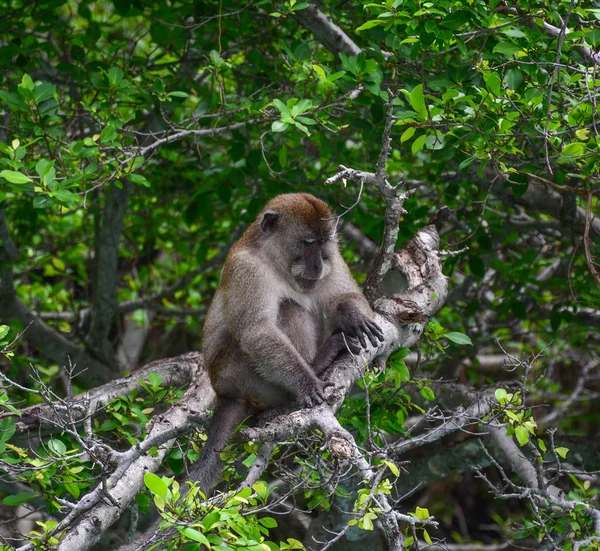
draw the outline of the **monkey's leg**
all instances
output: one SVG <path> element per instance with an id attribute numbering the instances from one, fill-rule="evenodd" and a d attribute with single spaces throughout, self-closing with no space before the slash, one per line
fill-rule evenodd
<path id="1" fill-rule="evenodd" d="M 357 355 L 361 352 L 362 348 L 357 338 L 346 335 L 340 332 L 336 332 L 330 337 L 320 346 L 312 363 L 312 368 L 317 376 L 322 377 L 323 374 L 338 357 L 346 353 Z"/>
<path id="2" fill-rule="evenodd" d="M 208 431 L 208 436 L 201 453 L 199 459 L 190 472 L 190 479 L 198 481 L 202 491 L 205 495 L 212 489 L 219 479 L 222 468 L 220 453 L 228 444 L 229 438 L 236 428 L 251 412 L 244 401 L 218 397 L 216 407 Z"/>

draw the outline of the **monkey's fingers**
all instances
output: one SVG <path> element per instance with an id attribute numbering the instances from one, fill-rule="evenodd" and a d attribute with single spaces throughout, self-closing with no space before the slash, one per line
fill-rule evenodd
<path id="1" fill-rule="evenodd" d="M 312 401 L 310 397 L 310 395 L 306 395 L 299 401 L 300 407 L 303 409 L 307 409 L 312 407 L 313 406 Z"/>
<path id="2" fill-rule="evenodd" d="M 382 342 L 384 341 L 384 334 L 380 326 L 375 322 L 371 320 L 368 320 L 367 323 L 372 333 L 374 333 L 378 340 Z"/>
<path id="3" fill-rule="evenodd" d="M 368 339 L 371 345 L 375 348 L 377 347 L 379 343 L 378 342 L 375 336 L 367 325 L 365 325 L 364 332 Z"/>
<path id="4" fill-rule="evenodd" d="M 376 348 L 379 344 L 378 340 L 379 341 L 383 341 L 383 335 L 379 327 L 374 323 L 369 320 L 365 322 L 365 332 L 370 341 L 372 346 Z"/>
<path id="5" fill-rule="evenodd" d="M 355 338 L 359 341 L 362 348 L 366 350 L 367 346 L 365 338 L 365 333 L 363 328 L 359 326 L 356 331 Z"/>
<path id="6" fill-rule="evenodd" d="M 312 403 L 313 407 L 322 404 L 324 400 L 324 397 L 320 390 L 314 390 L 312 396 Z"/>

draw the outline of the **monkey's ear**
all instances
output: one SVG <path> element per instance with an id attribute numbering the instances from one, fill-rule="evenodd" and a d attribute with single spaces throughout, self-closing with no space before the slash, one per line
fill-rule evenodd
<path id="1" fill-rule="evenodd" d="M 273 231 L 276 226 L 280 216 L 280 212 L 278 211 L 269 209 L 264 212 L 263 217 L 261 221 L 261 228 L 264 232 Z"/>

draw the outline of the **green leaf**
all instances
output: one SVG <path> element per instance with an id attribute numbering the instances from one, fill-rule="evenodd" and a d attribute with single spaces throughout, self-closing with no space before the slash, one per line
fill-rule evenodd
<path id="1" fill-rule="evenodd" d="M 19 172 L 11 170 L 3 170 L 0 172 L 0 176 L 3 177 L 11 183 L 16 184 L 23 184 L 27 183 L 32 182 L 31 178 Z"/>
<path id="2" fill-rule="evenodd" d="M 209 540 L 200 532 L 194 528 L 188 527 L 183 528 L 179 527 L 178 529 L 181 534 L 194 541 L 210 546 Z"/>
<path id="3" fill-rule="evenodd" d="M 309 2 L 300 2 L 292 7 L 292 11 L 296 12 L 307 8 L 310 5 Z"/>
<path id="4" fill-rule="evenodd" d="M 432 540 L 426 529 L 423 529 L 423 538 L 428 545 L 432 545 Z"/>
<path id="5" fill-rule="evenodd" d="M 356 29 L 356 32 L 361 32 L 361 31 L 370 29 L 374 27 L 387 24 L 387 22 L 383 20 L 371 20 L 366 22 L 362 25 Z"/>
<path id="6" fill-rule="evenodd" d="M 312 66 L 314 71 L 317 73 L 321 81 L 324 82 L 327 80 L 326 74 L 324 70 L 319 65 L 313 64 Z"/>
<path id="7" fill-rule="evenodd" d="M 520 445 L 523 446 L 529 441 L 529 431 L 523 426 L 517 426 L 515 429 L 515 435 Z"/>
<path id="8" fill-rule="evenodd" d="M 517 90 L 523 81 L 523 75 L 518 69 L 512 68 L 506 72 L 505 78 L 505 82 L 508 87 L 513 90 Z"/>
<path id="9" fill-rule="evenodd" d="M 555 449 L 557 453 L 561 458 L 565 459 L 569 450 L 569 448 L 563 447 L 556 447 Z"/>
<path id="10" fill-rule="evenodd" d="M 404 132 L 401 137 L 400 141 L 403 143 L 410 139 L 415 133 L 416 129 L 415 127 L 408 127 Z"/>
<path id="11" fill-rule="evenodd" d="M 283 132 L 288 129 L 289 125 L 289 124 L 280 120 L 276 121 L 273 121 L 272 125 L 271 126 L 272 131 L 278 133 Z"/>
<path id="12" fill-rule="evenodd" d="M 425 400 L 431 401 L 435 400 L 435 395 L 433 391 L 430 387 L 423 387 L 421 390 L 421 394 Z"/>
<path id="13" fill-rule="evenodd" d="M 564 157 L 571 156 L 579 156 L 583 154 L 585 150 L 585 144 L 577 142 L 576 143 L 572 143 L 565 146 L 562 150 L 560 155 Z"/>
<path id="14" fill-rule="evenodd" d="M 183 91 L 174 91 L 167 94 L 167 97 L 174 97 L 185 98 L 189 97 L 189 94 Z"/>
<path id="15" fill-rule="evenodd" d="M 474 161 L 475 161 L 479 158 L 476 156 L 472 156 L 470 157 L 469 157 L 464 160 L 459 164 L 458 169 L 459 172 L 471 165 Z"/>
<path id="16" fill-rule="evenodd" d="M 282 101 L 278 99 L 273 99 L 273 103 L 278 110 L 283 114 L 281 115 L 286 115 L 290 116 L 290 113 L 288 107 Z"/>
<path id="17" fill-rule="evenodd" d="M 162 378 L 159 374 L 154 372 L 150 372 L 147 377 L 147 378 L 154 387 L 158 387 L 160 386 L 162 382 Z"/>
<path id="18" fill-rule="evenodd" d="M 20 86 L 30 91 L 34 91 L 35 85 L 32 79 L 28 74 L 24 74 L 21 81 Z"/>
<path id="19" fill-rule="evenodd" d="M 368 513 L 363 517 L 362 522 L 362 529 L 370 531 L 372 531 L 374 527 L 373 523 L 370 517 L 369 513 Z"/>
<path id="20" fill-rule="evenodd" d="M 108 74 L 109 83 L 112 84 L 119 84 L 123 79 L 124 75 L 123 70 L 117 67 L 112 67 L 114 68 L 109 69 Z"/>
<path id="21" fill-rule="evenodd" d="M 67 449 L 65 444 L 61 441 L 57 439 L 51 439 L 48 444 L 48 448 L 56 454 L 61 456 L 65 454 Z"/>
<path id="22" fill-rule="evenodd" d="M 74 499 L 78 499 L 80 497 L 81 491 L 78 484 L 77 484 L 73 482 L 66 482 L 64 485 L 67 491 Z"/>
<path id="23" fill-rule="evenodd" d="M 41 83 L 35 88 L 34 95 L 35 99 L 38 104 L 54 96 L 56 92 L 56 86 L 50 83 Z"/>
<path id="24" fill-rule="evenodd" d="M 117 133 L 113 125 L 108 124 L 110 125 L 105 126 L 100 135 L 100 143 L 104 143 L 112 141 L 117 137 Z"/>
<path id="25" fill-rule="evenodd" d="M 162 80 L 160 78 L 156 78 L 153 82 L 153 88 L 157 94 L 164 94 L 165 92 L 164 84 Z"/>
<path id="26" fill-rule="evenodd" d="M 427 139 L 427 135 L 424 134 L 420 136 L 413 142 L 411 149 L 413 155 L 417 153 L 422 150 L 424 146 Z"/>
<path id="27" fill-rule="evenodd" d="M 308 136 L 310 136 L 310 132 L 306 126 L 297 121 L 294 121 L 293 123 L 295 127 L 296 127 L 303 132 Z"/>
<path id="28" fill-rule="evenodd" d="M 292 117 L 295 117 L 302 113 L 303 113 L 312 107 L 312 101 L 307 99 L 302 99 L 296 104 L 292 107 L 290 113 Z"/>
<path id="29" fill-rule="evenodd" d="M 144 482 L 146 487 L 154 494 L 166 500 L 168 493 L 168 488 L 164 481 L 160 477 L 153 473 L 148 472 L 144 476 Z"/>
<path id="30" fill-rule="evenodd" d="M 423 520 L 427 520 L 430 516 L 429 512 L 427 508 L 422 508 L 417 506 L 415 511 L 415 515 L 417 519 Z"/>
<path id="31" fill-rule="evenodd" d="M 468 336 L 458 332 L 450 332 L 442 335 L 452 342 L 461 345 L 473 345 L 472 341 Z"/>
<path id="32" fill-rule="evenodd" d="M 218 51 L 212 49 L 209 55 L 213 63 L 216 67 L 220 67 L 224 62 L 224 59 L 219 55 Z"/>
<path id="33" fill-rule="evenodd" d="M 54 193 L 53 196 L 61 202 L 68 203 L 74 203 L 79 201 L 79 197 L 74 193 L 68 190 L 62 189 Z"/>
<path id="34" fill-rule="evenodd" d="M 9 332 L 9 327 L 5 325 L 0 325 L 0 339 L 4 338 Z"/>
<path id="35" fill-rule="evenodd" d="M 16 432 L 16 425 L 15 420 L 11 417 L 7 417 L 0 422 L 0 443 L 1 441 L 4 448 L 4 443 L 9 441 Z"/>
<path id="36" fill-rule="evenodd" d="M 501 86 L 501 79 L 497 72 L 492 71 L 484 73 L 484 80 L 487 88 L 489 92 L 490 92 L 496 96 L 500 96 Z"/>
<path id="37" fill-rule="evenodd" d="M 423 90 L 422 84 L 419 84 L 411 91 L 410 96 L 410 103 L 413 108 L 421 119 L 427 119 L 427 112 Z"/>
<path id="38" fill-rule="evenodd" d="M 131 174 L 127 175 L 127 179 L 131 180 L 134 183 L 148 188 L 150 187 L 150 183 L 146 178 L 146 177 L 140 174 L 134 173 L 129 173 Z"/>
<path id="39" fill-rule="evenodd" d="M 47 175 L 54 166 L 56 160 L 48 161 L 44 159 L 40 159 L 36 165 L 35 169 L 38 175 L 42 178 Z"/>
<path id="40" fill-rule="evenodd" d="M 242 462 L 242 464 L 248 468 L 249 468 L 253 465 L 255 460 L 256 460 L 256 454 L 254 453 L 250 453 Z"/>
<path id="41" fill-rule="evenodd" d="M 35 493 L 23 492 L 25 493 L 19 493 L 12 495 L 6 497 L 2 499 L 2 504 L 9 506 L 14 507 L 21 505 L 30 501 L 38 495 Z"/>
<path id="42" fill-rule="evenodd" d="M 61 271 L 65 271 L 66 266 L 65 265 L 64 261 L 57 257 L 52 259 L 52 263 L 57 270 Z"/>
<path id="43" fill-rule="evenodd" d="M 278 524 L 276 520 L 270 517 L 264 517 L 259 519 L 259 523 L 266 527 L 270 529 L 275 528 L 279 525 Z"/>
<path id="44" fill-rule="evenodd" d="M 410 380 L 410 373 L 406 364 L 403 360 L 398 360 L 393 362 L 393 369 L 398 375 L 399 382 L 406 382 Z"/>
<path id="45" fill-rule="evenodd" d="M 394 463 L 390 461 L 384 460 L 383 462 L 390 470 L 397 478 L 399 475 L 399 469 Z"/>
<path id="46" fill-rule="evenodd" d="M 499 403 L 503 405 L 505 404 L 507 400 L 508 394 L 506 390 L 502 388 L 497 388 L 499 389 L 496 389 L 494 394 L 496 399 Z"/>
<path id="47" fill-rule="evenodd" d="M 204 530 L 208 531 L 212 529 L 220 520 L 220 513 L 217 511 L 212 511 L 205 516 L 201 523 Z"/>
<path id="48" fill-rule="evenodd" d="M 493 48 L 493 53 L 499 53 L 503 54 L 507 56 L 514 56 L 519 52 L 521 48 L 512 42 L 508 42 L 504 41 L 505 42 L 500 42 Z"/>

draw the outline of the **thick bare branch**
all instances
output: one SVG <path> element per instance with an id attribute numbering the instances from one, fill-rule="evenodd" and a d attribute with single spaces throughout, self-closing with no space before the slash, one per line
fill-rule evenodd
<path id="1" fill-rule="evenodd" d="M 314 4 L 310 4 L 309 6 L 296 12 L 296 18 L 306 29 L 310 31 L 321 44 L 330 51 L 335 54 L 343 53 L 348 56 L 356 56 L 362 51 L 347 34 L 327 16 L 317 8 Z"/>
<path id="2" fill-rule="evenodd" d="M 72 526 L 57 547 L 57 551 L 85 551 L 93 546 L 101 536 L 129 507 L 135 496 L 143 487 L 145 473 L 154 472 L 158 469 L 165 455 L 175 442 L 175 437 L 189 431 L 192 426 L 192 421 L 197 420 L 201 413 L 212 404 L 215 396 L 205 371 L 199 370 L 198 375 L 180 402 L 163 415 L 155 418 L 146 439 L 120 456 L 118 465 L 105 485 L 108 489 L 110 499 L 106 499 L 101 486 L 84 497 L 73 511 L 62 521 L 57 530 Z M 159 449 L 148 454 L 148 444 L 156 445 L 163 442 Z M 25 546 L 18 551 L 29 551 L 31 547 Z"/>
<path id="3" fill-rule="evenodd" d="M 190 383 L 202 362 L 202 355 L 198 353 L 188 353 L 178 357 L 158 360 L 149 364 L 129 375 L 92 389 L 69 400 L 70 423 L 79 423 L 92 416 L 108 402 L 118 397 L 126 395 L 133 390 L 140 387 L 139 381 L 147 378 L 150 373 L 157 373 L 162 379 L 162 385 L 177 388 L 185 386 Z M 20 418 L 9 412 L 1 414 L 0 419 L 7 417 L 14 417 L 16 422 L 16 430 L 21 431 L 30 430 L 34 428 L 57 426 L 59 417 L 65 413 L 59 404 L 49 405 L 37 404 L 20 410 Z"/>

